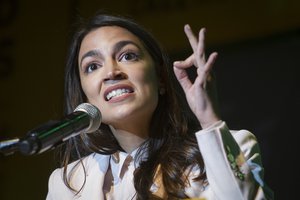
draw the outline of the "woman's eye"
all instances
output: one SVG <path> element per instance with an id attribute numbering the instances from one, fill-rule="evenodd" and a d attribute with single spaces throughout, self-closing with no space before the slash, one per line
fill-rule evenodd
<path id="1" fill-rule="evenodd" d="M 125 53 L 121 56 L 120 61 L 134 61 L 138 59 L 138 55 L 135 53 L 129 52 L 131 53 Z"/>
<path id="2" fill-rule="evenodd" d="M 99 68 L 100 66 L 98 64 L 94 63 L 90 64 L 86 67 L 86 68 L 85 72 L 88 73 L 90 73 L 95 70 Z"/>

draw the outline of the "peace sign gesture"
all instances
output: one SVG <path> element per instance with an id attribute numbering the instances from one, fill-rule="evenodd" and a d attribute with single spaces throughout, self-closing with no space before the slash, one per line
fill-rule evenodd
<path id="1" fill-rule="evenodd" d="M 214 63 L 217 57 L 217 53 L 215 52 L 210 55 L 206 61 L 205 54 L 205 28 L 202 28 L 199 32 L 199 37 L 197 38 L 194 34 L 189 25 L 185 25 L 184 28 L 185 33 L 193 50 L 193 54 L 191 55 L 183 61 L 175 61 L 173 64 L 174 68 L 174 72 L 179 82 L 183 89 L 186 96 L 187 101 L 191 109 L 196 116 L 200 123 L 203 129 L 217 121 L 220 120 L 216 110 L 217 102 L 214 95 L 214 90 L 213 83 L 214 81 L 211 75 L 211 70 Z M 196 67 L 197 71 L 196 78 L 194 82 L 191 81 L 188 76 L 186 70 L 192 66 Z"/>

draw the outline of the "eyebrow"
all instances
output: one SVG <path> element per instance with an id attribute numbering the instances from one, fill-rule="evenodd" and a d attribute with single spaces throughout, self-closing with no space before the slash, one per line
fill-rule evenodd
<path id="1" fill-rule="evenodd" d="M 125 46 L 129 44 L 131 44 L 135 46 L 140 50 L 141 50 L 140 46 L 134 42 L 129 40 L 124 40 L 126 41 L 121 41 L 116 43 L 113 48 L 113 55 L 115 55 L 117 51 L 118 52 Z M 82 61 L 87 57 L 100 57 L 101 59 L 102 55 L 101 52 L 98 50 L 92 50 L 90 51 L 89 51 L 83 55 L 80 61 L 80 65 L 79 66 L 83 65 L 82 64 Z"/>
<path id="2" fill-rule="evenodd" d="M 141 50 L 140 46 L 134 42 L 129 40 L 124 40 L 126 41 L 121 41 L 115 44 L 113 50 L 114 53 L 118 52 L 125 46 L 131 44 L 135 46 L 140 50 Z"/>
<path id="3" fill-rule="evenodd" d="M 80 61 L 80 66 L 79 64 L 80 68 L 82 65 L 82 61 L 87 57 L 102 57 L 102 55 L 99 50 L 92 50 L 90 51 L 89 51 L 83 55 Z"/>

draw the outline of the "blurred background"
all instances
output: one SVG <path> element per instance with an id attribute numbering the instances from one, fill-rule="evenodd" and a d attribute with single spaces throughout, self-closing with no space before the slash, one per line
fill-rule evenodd
<path id="1" fill-rule="evenodd" d="M 274 191 L 276 199 L 296 199 L 299 174 L 299 154 L 297 138 L 300 132 L 298 127 L 299 117 L 300 19 L 300 1 L 296 0 L 145 0 L 90 0 L 42 1 L 0 0 L 0 106 L 0 140 L 22 137 L 30 130 L 47 121 L 63 118 L 63 77 L 68 45 L 78 17 L 88 17 L 94 14 L 97 10 L 102 9 L 131 17 L 143 25 L 156 37 L 169 53 L 172 59 L 183 59 L 192 52 L 183 31 L 184 24 L 189 23 L 195 31 L 203 27 L 207 27 L 207 52 L 218 51 L 219 57 L 215 66 L 222 117 L 231 129 L 248 129 L 256 135 L 260 143 L 265 171 L 265 180 Z M 8 156 L 0 155 L 0 200 L 37 200 L 46 199 L 48 178 L 56 166 L 52 150 L 39 155 L 27 156 L 17 153 Z"/>

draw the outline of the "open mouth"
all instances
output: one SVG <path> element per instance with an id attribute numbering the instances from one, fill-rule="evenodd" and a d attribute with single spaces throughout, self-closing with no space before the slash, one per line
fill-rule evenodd
<path id="1" fill-rule="evenodd" d="M 106 101 L 108 101 L 114 98 L 119 97 L 123 95 L 130 94 L 128 93 L 133 93 L 133 88 L 126 86 L 127 87 L 121 86 L 117 87 L 119 88 L 112 88 L 106 91 L 104 96 Z"/>

